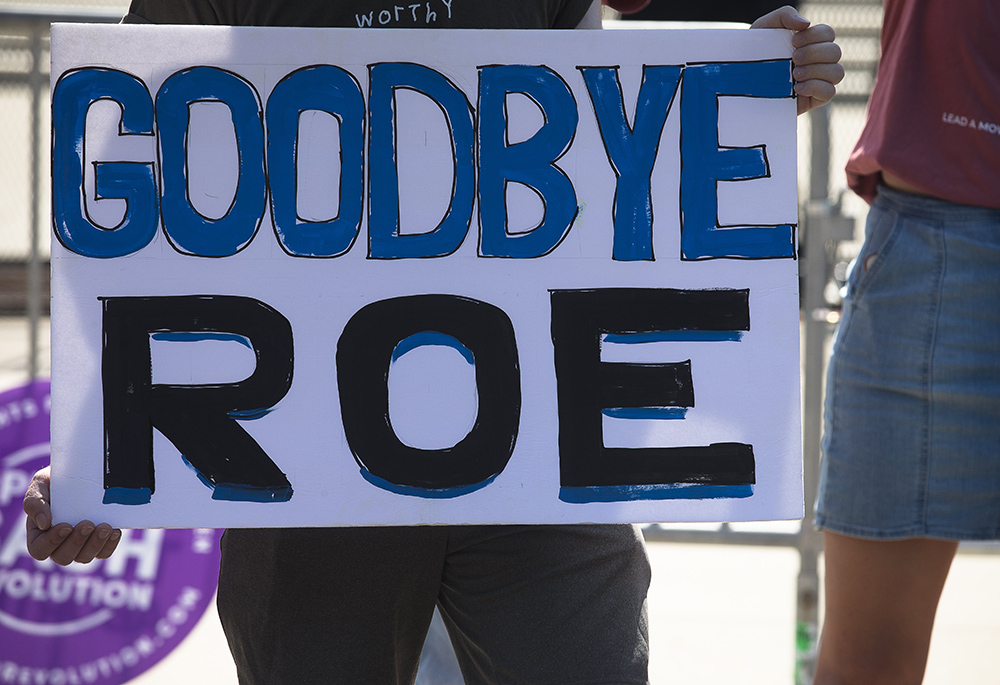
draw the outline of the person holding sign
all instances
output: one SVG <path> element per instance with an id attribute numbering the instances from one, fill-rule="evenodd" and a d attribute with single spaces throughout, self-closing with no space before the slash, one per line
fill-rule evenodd
<path id="1" fill-rule="evenodd" d="M 413 680 L 422 643 L 435 605 L 441 609 L 467 682 L 568 683 L 646 683 L 648 643 L 644 602 L 650 573 L 638 531 L 632 525 L 471 525 L 362 528 L 229 529 L 224 536 L 218 608 L 242 682 L 344 682 L 407 683 Z M 490 4 L 463 0 L 443 0 L 400 6 L 358 0 L 350 3 L 176 1 L 171 3 L 134 0 L 126 22 L 365 27 L 496 28 L 599 28 L 600 3 L 593 0 L 507 0 Z M 800 113 L 828 101 L 843 74 L 831 28 L 811 25 L 789 6 L 759 19 L 755 27 L 793 29 L 795 91 Z M 118 534 L 105 524 L 52 525 L 48 499 L 48 472 L 38 473 L 26 498 L 28 548 L 36 559 L 51 558 L 62 564 L 108 557 L 114 550 Z"/>
<path id="2" fill-rule="evenodd" d="M 919 683 L 923 679 L 938 602 L 960 540 L 1000 539 L 1000 315 L 996 294 L 1000 289 L 1000 85 L 1000 4 L 985 1 L 965 3 L 959 13 L 945 0 L 885 0 L 878 79 L 870 101 L 866 124 L 846 168 L 850 187 L 871 204 L 864 243 L 853 267 L 827 383 L 826 431 L 816 522 L 824 531 L 826 612 L 814 683 Z"/>

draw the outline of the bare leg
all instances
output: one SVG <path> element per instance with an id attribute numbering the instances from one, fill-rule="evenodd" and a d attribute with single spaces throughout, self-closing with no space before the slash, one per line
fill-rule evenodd
<path id="1" fill-rule="evenodd" d="M 926 539 L 891 541 L 872 541 L 826 532 L 824 536 L 826 573 L 825 582 L 826 610 L 814 685 L 919 685 L 923 678 L 937 605 L 957 547 L 957 542 Z"/>

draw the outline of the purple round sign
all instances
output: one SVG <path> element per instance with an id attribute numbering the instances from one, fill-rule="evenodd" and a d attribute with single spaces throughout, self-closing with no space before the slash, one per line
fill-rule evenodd
<path id="1" fill-rule="evenodd" d="M 20 504 L 32 474 L 49 462 L 49 382 L 37 382 L 0 394 L 0 683 L 43 683 L 47 685 L 74 685 L 88 683 L 116 685 L 136 677 L 168 654 L 188 634 L 206 610 L 217 587 L 220 530 L 125 530 L 117 551 L 110 559 L 63 568 L 50 561 L 36 562 L 27 553 L 24 540 L 25 518 Z"/>

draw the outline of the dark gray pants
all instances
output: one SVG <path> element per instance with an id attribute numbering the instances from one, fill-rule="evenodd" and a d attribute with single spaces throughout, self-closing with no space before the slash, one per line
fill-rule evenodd
<path id="1" fill-rule="evenodd" d="M 543 685 L 647 683 L 648 650 L 645 599 L 651 575 L 639 532 L 631 525 L 541 526 L 430 526 L 370 528 L 232 529 L 224 535 L 218 606 L 242 685 L 318 684 L 409 684 L 415 678 L 420 651 L 436 603 L 440 609 L 468 683 Z"/>

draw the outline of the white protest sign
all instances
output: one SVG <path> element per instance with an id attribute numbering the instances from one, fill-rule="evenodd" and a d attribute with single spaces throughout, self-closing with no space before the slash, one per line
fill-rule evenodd
<path id="1" fill-rule="evenodd" d="M 790 32 L 734 30 L 524 32 L 57 25 L 52 30 L 53 136 L 52 430 L 53 502 L 58 520 L 97 519 L 128 527 L 194 527 L 797 519 L 802 514 L 796 244 L 795 103 L 791 93 Z"/>

